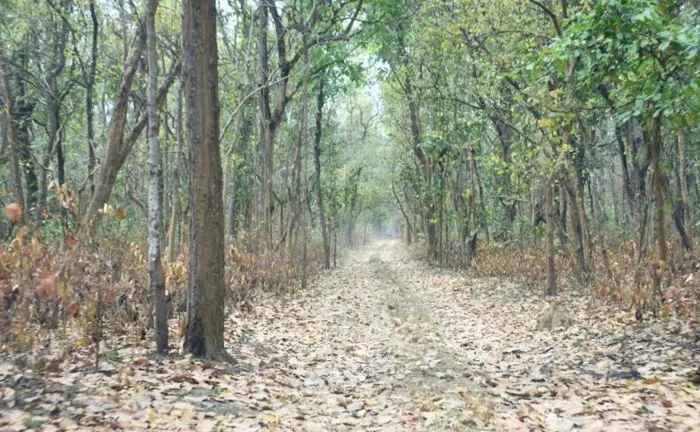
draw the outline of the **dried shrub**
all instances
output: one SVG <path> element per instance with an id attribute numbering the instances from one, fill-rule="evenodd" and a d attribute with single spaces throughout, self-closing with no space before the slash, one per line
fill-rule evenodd
<path id="1" fill-rule="evenodd" d="M 564 251 L 560 251 L 555 258 L 559 290 L 564 293 L 573 291 L 594 296 L 602 300 L 626 309 L 638 305 L 643 308 L 653 309 L 653 314 L 662 315 L 676 314 L 691 317 L 697 313 L 700 296 L 700 261 L 698 254 L 685 251 L 677 244 L 669 244 L 669 263 L 656 263 L 657 258 L 651 253 L 647 254 L 642 261 L 642 265 L 638 271 L 635 249 L 633 241 L 622 241 L 608 247 L 610 273 L 606 270 L 600 248 L 594 244 L 594 253 L 589 265 L 589 277 L 584 281 L 579 281 L 573 271 L 574 265 Z M 545 262 L 545 250 L 541 245 L 535 245 L 522 250 L 501 246 L 482 246 L 472 261 L 470 272 L 474 277 L 493 277 L 510 279 L 532 289 L 544 291 L 546 279 Z M 653 299 L 650 290 L 654 270 L 663 273 L 664 292 L 662 299 Z"/>

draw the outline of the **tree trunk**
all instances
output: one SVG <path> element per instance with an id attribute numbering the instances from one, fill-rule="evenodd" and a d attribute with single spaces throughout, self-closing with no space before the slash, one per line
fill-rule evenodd
<path id="1" fill-rule="evenodd" d="M 177 112 L 176 139 L 177 143 L 176 158 L 173 169 L 172 202 L 172 207 L 169 228 L 167 236 L 168 246 L 168 262 L 173 262 L 179 254 L 179 237 L 177 234 L 180 225 L 182 208 L 180 193 L 180 185 L 183 145 L 183 90 L 181 82 L 177 98 Z"/>
<path id="2" fill-rule="evenodd" d="M 98 44 L 99 24 L 95 7 L 95 0 L 90 0 L 89 5 L 92 28 L 91 49 L 89 65 L 89 70 L 85 79 L 86 98 L 85 103 L 88 139 L 88 171 L 87 180 L 91 197 L 94 193 L 95 187 L 94 181 L 95 161 L 95 146 L 94 113 L 94 85 L 96 73 L 98 50 Z"/>
<path id="3" fill-rule="evenodd" d="M 272 179 L 275 131 L 275 127 L 272 117 L 270 103 L 270 89 L 265 85 L 260 94 L 261 130 L 261 147 L 260 151 L 262 162 L 262 219 L 263 241 L 266 249 L 270 250 L 272 243 Z M 267 5 L 262 5 L 258 11 L 259 19 L 259 33 L 258 50 L 261 83 L 267 82 L 269 78 L 269 61 L 267 41 L 269 18 L 269 11 Z"/>
<path id="4" fill-rule="evenodd" d="M 57 169 L 57 177 L 58 185 L 62 185 L 65 184 L 65 154 L 63 148 L 63 132 L 59 131 L 58 137 L 56 145 Z"/>
<path id="5" fill-rule="evenodd" d="M 4 104 L 4 112 L 7 119 L 6 123 L 8 146 L 8 151 L 10 156 L 11 178 L 12 178 L 11 187 L 14 201 L 24 206 L 25 203 L 21 177 L 21 172 L 19 162 L 14 121 L 12 115 L 13 99 L 8 76 L 8 69 L 5 62 L 1 60 L 4 58 L 4 44 L 0 41 L 0 84 L 3 88 Z"/>
<path id="6" fill-rule="evenodd" d="M 168 316 L 165 289 L 165 279 L 161 259 L 161 184 L 162 176 L 160 156 L 159 127 L 157 96 L 158 88 L 158 62 L 156 44 L 155 16 L 158 5 L 158 0 L 148 0 L 146 15 L 147 49 L 148 76 L 147 99 L 149 158 L 149 179 L 148 212 L 149 225 L 148 234 L 148 268 L 150 284 L 150 288 L 154 295 L 156 344 L 158 353 L 166 353 L 168 349 Z"/>
<path id="7" fill-rule="evenodd" d="M 321 77 L 318 89 L 315 125 L 316 127 L 314 139 L 314 163 L 315 167 L 317 204 L 319 215 L 320 228 L 322 235 L 324 255 L 324 265 L 326 269 L 330 269 L 330 244 L 323 200 L 323 193 L 321 179 L 321 164 L 320 160 L 321 154 L 322 125 L 324 100 L 324 88 L 325 78 Z"/>
<path id="8" fill-rule="evenodd" d="M 581 282 L 585 282 L 588 272 L 585 253 L 583 236 L 580 224 L 579 207 L 577 204 L 577 198 L 572 186 L 568 179 L 562 179 L 562 183 L 565 189 L 568 200 L 567 210 L 568 216 L 569 228 L 568 232 L 571 240 L 572 255 L 576 262 L 575 272 L 577 279 Z"/>
<path id="9" fill-rule="evenodd" d="M 547 284 L 547 295 L 551 296 L 555 296 L 557 293 L 556 274 L 554 262 L 554 257 L 555 253 L 554 248 L 554 232 L 553 209 L 553 195 L 552 184 L 547 184 L 545 190 L 545 208 L 546 230 L 546 262 Z"/>
<path id="10" fill-rule="evenodd" d="M 392 192 L 396 200 L 400 210 L 405 220 L 406 224 L 406 243 L 410 246 L 412 242 L 412 233 L 413 229 L 411 224 L 410 219 L 396 191 L 393 183 L 391 184 Z"/>
<path id="11" fill-rule="evenodd" d="M 124 136 L 129 98 L 131 89 L 139 64 L 145 43 L 146 33 L 140 25 L 132 44 L 131 51 L 126 61 L 123 73 L 118 87 L 114 97 L 113 108 L 109 124 L 109 133 L 101 169 L 85 217 L 85 223 L 91 226 L 93 230 L 97 228 L 99 211 L 109 199 L 119 170 L 126 156 L 124 147 Z M 145 121 L 141 128 L 145 128 Z"/>
<path id="12" fill-rule="evenodd" d="M 303 61 L 304 69 L 301 107 L 302 113 L 301 118 L 300 145 L 299 152 L 300 156 L 303 160 L 303 164 L 299 172 L 301 178 L 303 178 L 303 183 L 299 189 L 302 193 L 302 196 L 298 198 L 299 205 L 303 208 L 308 206 L 309 193 L 308 188 L 308 156 L 307 158 L 308 109 L 309 60 L 307 34 L 305 30 L 302 36 Z M 301 290 L 307 289 L 308 274 L 308 237 L 310 212 L 300 209 L 302 216 L 301 220 L 302 250 L 302 259 Z"/>
<path id="13" fill-rule="evenodd" d="M 50 59 L 50 64 L 47 74 L 46 81 L 48 89 L 46 96 L 48 122 L 48 142 L 42 158 L 42 166 L 40 166 L 40 180 L 39 193 L 35 218 L 37 225 L 40 226 L 43 216 L 43 212 L 48 196 L 48 169 L 53 154 L 58 151 L 61 146 L 61 132 L 60 111 L 62 103 L 58 83 L 58 78 L 64 71 L 66 62 L 65 49 L 68 34 L 70 30 L 67 22 L 63 20 L 61 26 L 54 31 L 51 47 L 52 51 Z M 60 8 L 65 10 L 60 12 L 68 12 L 66 3 L 62 2 Z M 60 166 L 59 171 L 64 169 Z"/>
<path id="14" fill-rule="evenodd" d="M 31 215 L 36 208 L 39 192 L 39 181 L 36 174 L 36 163 L 31 149 L 30 134 L 33 113 L 35 106 L 32 102 L 29 102 L 26 90 L 26 80 L 17 75 L 17 81 L 19 92 L 15 100 L 13 100 L 14 142 L 14 146 L 18 154 L 20 168 L 25 180 L 24 209 L 24 215 L 25 220 L 31 220 Z M 27 54 L 30 41 L 26 41 L 26 45 L 24 50 L 20 51 L 21 61 L 22 68 L 28 68 Z"/>
<path id="15" fill-rule="evenodd" d="M 682 203 L 683 211 L 683 224 L 686 232 L 691 237 L 692 231 L 691 216 L 689 202 L 689 196 L 686 169 L 686 137 L 684 132 L 682 129 L 678 134 L 677 144 L 678 146 L 678 172 Z"/>
<path id="16" fill-rule="evenodd" d="M 224 226 L 222 172 L 219 139 L 218 58 L 216 24 L 216 0 L 184 0 L 183 31 L 184 71 L 183 75 L 186 96 L 190 175 L 189 197 L 190 203 L 190 239 L 189 280 L 187 300 L 187 320 L 183 351 L 201 357 L 219 360 L 230 360 L 224 349 Z"/>
<path id="17" fill-rule="evenodd" d="M 124 130 L 126 123 L 126 112 L 128 104 L 129 93 L 139 61 L 143 46 L 143 42 L 140 48 L 134 47 L 115 98 L 115 105 L 109 125 L 109 135 L 102 165 L 96 186 L 85 217 L 85 222 L 94 234 L 99 224 L 99 211 L 109 200 L 118 174 L 127 157 L 136 143 L 147 124 L 147 115 L 140 115 L 136 123 L 130 133 L 124 138 Z M 177 61 L 170 72 L 165 78 L 157 93 L 157 101 L 159 105 L 165 100 L 166 96 L 180 69 L 180 65 Z"/>
<path id="18" fill-rule="evenodd" d="M 651 151 L 651 158 L 655 205 L 654 221 L 656 230 L 656 234 L 658 258 L 657 262 L 652 266 L 653 271 L 652 288 L 654 295 L 661 297 L 661 274 L 667 263 L 667 248 L 665 227 L 664 206 L 663 181 L 660 163 L 661 153 L 661 118 L 655 116 L 651 121 L 650 141 Z"/>

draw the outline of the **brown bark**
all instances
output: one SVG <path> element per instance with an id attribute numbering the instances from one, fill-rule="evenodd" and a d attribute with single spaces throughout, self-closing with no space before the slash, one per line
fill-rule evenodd
<path id="1" fill-rule="evenodd" d="M 321 178 L 321 163 L 320 159 L 321 155 L 322 126 L 323 114 L 323 108 L 325 99 L 324 90 L 325 79 L 322 77 L 319 83 L 319 88 L 317 96 L 316 116 L 315 121 L 314 152 L 314 166 L 315 166 L 317 205 L 319 216 L 319 220 L 322 236 L 324 255 L 324 265 L 326 269 L 330 269 L 330 244 L 323 200 L 323 192 Z"/>
<path id="2" fill-rule="evenodd" d="M 48 88 L 46 93 L 48 141 L 41 160 L 39 184 L 39 193 L 35 217 L 37 224 L 41 222 L 48 195 L 48 169 L 52 156 L 60 150 L 62 159 L 61 126 L 60 113 L 61 107 L 60 92 L 58 78 L 63 72 L 66 64 L 65 51 L 68 34 L 70 29 L 66 20 L 62 20 L 62 25 L 55 30 L 52 41 L 50 63 L 45 79 Z M 61 5 L 59 13 L 68 8 L 68 4 L 64 1 Z M 59 171 L 63 170 L 59 163 Z M 61 180 L 59 177 L 59 186 Z"/>
<path id="3" fill-rule="evenodd" d="M 397 193 L 396 192 L 394 184 L 392 182 L 392 192 L 395 198 L 401 212 L 405 220 L 406 224 L 406 241 L 407 245 L 411 245 L 412 241 L 412 234 L 413 228 L 409 217 Z"/>
<path id="4" fill-rule="evenodd" d="M 546 295 L 553 296 L 557 295 L 556 274 L 554 263 L 554 232 L 553 209 L 553 195 L 552 184 L 546 186 L 545 193 L 545 208 L 546 230 L 546 263 L 547 285 L 547 290 Z"/>
<path id="5" fill-rule="evenodd" d="M 651 119 L 650 130 L 651 159 L 655 207 L 654 220 L 656 233 L 658 260 L 653 266 L 652 290 L 655 296 L 661 296 L 661 274 L 666 265 L 668 249 L 667 249 L 665 225 L 663 183 L 660 161 L 661 155 L 661 120 L 658 116 Z"/>
<path id="6" fill-rule="evenodd" d="M 172 208 L 169 227 L 167 236 L 168 262 L 173 262 L 179 253 L 179 237 L 177 233 L 180 228 L 180 224 L 182 207 L 180 193 L 180 183 L 183 146 L 183 129 L 182 125 L 183 119 L 183 89 L 181 84 L 178 91 L 177 104 L 177 114 L 176 139 L 177 143 L 176 158 L 173 169 L 172 204 Z"/>
<path id="7" fill-rule="evenodd" d="M 577 279 L 582 282 L 586 280 L 588 270 L 584 248 L 584 241 L 580 223 L 579 208 L 574 188 L 571 184 L 568 179 L 562 179 L 562 183 L 567 193 L 567 208 L 569 229 L 568 231 L 571 242 L 572 254 L 575 258 L 576 263 L 575 272 Z"/>
<path id="8" fill-rule="evenodd" d="M 617 280 L 613 274 L 608 252 L 607 245 L 603 223 L 602 208 L 599 197 L 594 198 L 590 183 L 589 184 L 589 191 L 593 216 L 595 222 L 596 232 L 600 246 L 601 253 L 603 260 L 603 264 L 608 278 L 614 285 L 617 291 L 619 288 Z"/>
<path id="9" fill-rule="evenodd" d="M 98 50 L 98 44 L 99 24 L 95 7 L 95 0 L 90 0 L 89 7 L 92 26 L 91 51 L 89 65 L 89 71 L 85 74 L 86 104 L 86 113 L 88 140 L 88 174 L 87 179 L 90 195 L 94 194 L 95 187 L 94 180 L 94 174 L 96 161 L 95 158 L 95 148 L 94 111 L 94 85 L 96 73 Z"/>
<path id="10" fill-rule="evenodd" d="M 4 47 L 2 42 L 0 42 L 0 84 L 3 88 L 4 105 L 3 110 L 7 118 L 6 125 L 8 145 L 8 150 L 10 157 L 11 179 L 12 177 L 11 188 L 14 200 L 23 206 L 25 202 L 20 169 L 15 128 L 14 122 L 12 116 L 13 99 L 8 77 L 9 76 L 8 69 L 4 60 Z"/>
<path id="11" fill-rule="evenodd" d="M 682 129 L 678 134 L 677 142 L 678 148 L 678 172 L 683 212 L 683 223 L 686 233 L 692 233 L 691 216 L 689 202 L 689 197 L 687 176 L 686 169 L 686 137 L 684 132 Z"/>
<path id="12" fill-rule="evenodd" d="M 101 169 L 99 173 L 96 186 L 85 216 L 85 224 L 89 226 L 93 232 L 97 229 L 99 222 L 99 211 L 110 198 L 119 171 L 147 124 L 147 115 L 143 114 L 139 117 L 131 132 L 125 137 L 126 115 L 130 90 L 132 86 L 134 78 L 145 43 L 145 32 L 142 28 L 137 34 L 119 86 L 115 98 L 114 108 L 109 126 L 109 135 Z M 157 101 L 159 105 L 165 100 L 166 96 L 180 69 L 180 64 L 178 60 L 158 90 Z"/>
<path id="13" fill-rule="evenodd" d="M 90 226 L 93 230 L 97 228 L 99 216 L 99 211 L 109 199 L 119 170 L 130 149 L 129 144 L 124 142 L 124 135 L 126 126 L 128 103 L 131 89 L 139 64 L 146 40 L 146 31 L 140 24 L 132 44 L 131 51 L 127 58 L 120 82 L 114 97 L 113 108 L 109 126 L 109 133 L 101 169 L 98 175 L 97 182 L 85 216 L 85 223 Z M 145 115 L 139 132 L 146 126 Z"/>
<path id="14" fill-rule="evenodd" d="M 187 129 L 189 153 L 190 248 L 187 305 L 187 320 L 183 351 L 197 356 L 220 360 L 231 360 L 224 348 L 224 226 L 222 173 L 219 140 L 218 57 L 216 27 L 216 0 L 185 0 L 183 6 L 183 38 L 184 66 L 183 77 L 187 110 Z"/>
<path id="15" fill-rule="evenodd" d="M 274 144 L 276 127 L 273 121 L 270 103 L 270 90 L 268 86 L 264 85 L 260 93 L 261 131 L 262 185 L 262 220 L 263 240 L 266 250 L 272 246 L 272 179 Z M 261 82 L 266 83 L 269 78 L 269 59 L 267 43 L 268 39 L 268 31 L 269 11 L 267 5 L 262 5 L 258 11 L 259 25 L 258 56 Z"/>
<path id="16" fill-rule="evenodd" d="M 410 74 L 405 78 L 404 90 L 408 103 L 411 126 L 411 130 L 413 153 L 420 165 L 424 180 L 428 184 L 433 183 L 433 176 L 431 164 L 421 147 L 422 139 L 420 113 L 420 109 L 418 103 L 416 102 Z M 428 196 L 425 203 L 425 213 L 426 229 L 428 237 L 429 259 L 438 259 L 438 247 L 440 232 L 438 229 L 436 217 L 437 212 L 436 203 L 433 197 Z M 408 57 L 404 52 L 404 64 L 408 66 Z M 403 44 L 400 48 L 404 49 Z"/>

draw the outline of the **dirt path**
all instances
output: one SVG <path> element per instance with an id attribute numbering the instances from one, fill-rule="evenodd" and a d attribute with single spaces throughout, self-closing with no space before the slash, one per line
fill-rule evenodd
<path id="1" fill-rule="evenodd" d="M 88 430 L 110 428 L 128 430 L 287 430 L 291 431 L 526 430 L 628 430 L 633 431 L 700 430 L 700 395 L 687 378 L 700 359 L 688 329 L 669 320 L 638 326 L 630 322 L 627 314 L 614 315 L 580 299 L 562 297 L 562 303 L 579 305 L 572 311 L 574 325 L 566 330 L 535 332 L 537 315 L 546 303 L 536 294 L 510 283 L 492 280 L 473 280 L 451 271 L 432 269 L 410 258 L 397 242 L 383 241 L 349 255 L 341 267 L 322 276 L 314 288 L 282 301 L 275 299 L 261 300 L 252 316 L 233 315 L 229 323 L 228 348 L 242 363 L 231 369 L 181 358 L 155 360 L 144 357 L 151 345 L 114 349 L 114 356 L 97 374 L 77 364 L 53 373 L 27 375 L 8 363 L 0 363 L 0 430 Z"/>
<path id="2" fill-rule="evenodd" d="M 281 420 L 282 429 L 297 430 L 624 430 L 700 430 L 700 396 L 687 377 L 700 358 L 688 329 L 674 328 L 672 323 L 656 323 L 642 328 L 630 323 L 628 314 L 607 318 L 604 311 L 579 299 L 561 299 L 579 306 L 572 313 L 575 325 L 564 331 L 535 331 L 537 317 L 546 304 L 540 297 L 506 281 L 472 280 L 450 271 L 433 269 L 410 259 L 398 243 L 384 241 L 352 254 L 342 268 L 322 278 L 315 290 L 300 295 L 276 312 L 268 311 L 250 330 L 269 351 L 270 362 L 259 369 L 274 381 L 288 383 L 295 401 L 270 399 L 270 407 Z M 252 430 L 258 425 L 259 416 L 247 423 Z"/>

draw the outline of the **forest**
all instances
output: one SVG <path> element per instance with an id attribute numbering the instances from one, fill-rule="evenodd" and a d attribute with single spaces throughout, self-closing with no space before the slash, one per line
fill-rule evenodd
<path id="1" fill-rule="evenodd" d="M 691 431 L 700 425 L 700 0 L 142 0 L 0 0 L 0 227 L 0 430 L 269 430 L 328 431 L 356 430 Z"/>

